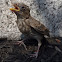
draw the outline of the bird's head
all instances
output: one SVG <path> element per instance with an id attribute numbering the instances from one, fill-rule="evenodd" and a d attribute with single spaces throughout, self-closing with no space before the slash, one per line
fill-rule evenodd
<path id="1" fill-rule="evenodd" d="M 30 10 L 28 6 L 22 3 L 20 4 L 21 3 L 19 3 L 11 4 L 14 6 L 14 8 L 11 8 L 9 9 L 17 15 L 17 17 L 28 18 L 29 18 L 30 14 Z"/>

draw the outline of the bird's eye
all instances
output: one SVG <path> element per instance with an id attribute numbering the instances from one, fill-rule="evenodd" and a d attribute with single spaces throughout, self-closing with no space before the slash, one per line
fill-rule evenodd
<path id="1" fill-rule="evenodd" d="M 15 5 L 17 5 L 16 3 Z"/>
<path id="2" fill-rule="evenodd" d="M 23 6 L 22 8 L 24 8 Z"/>

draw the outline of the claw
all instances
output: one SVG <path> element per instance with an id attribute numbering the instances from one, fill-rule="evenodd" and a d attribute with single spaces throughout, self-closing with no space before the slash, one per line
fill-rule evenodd
<path id="1" fill-rule="evenodd" d="M 27 50 L 26 46 L 23 41 L 17 41 L 17 43 L 16 44 L 20 46 L 23 45 L 25 49 L 26 50 Z"/>
<path id="2" fill-rule="evenodd" d="M 62 42 L 58 39 L 54 39 L 59 43 Z"/>
<path id="3" fill-rule="evenodd" d="M 37 58 L 38 56 L 38 51 L 35 51 L 34 54 L 30 54 L 30 57 L 33 57 Z"/>
<path id="4" fill-rule="evenodd" d="M 60 52 L 62 53 L 61 49 L 56 46 L 55 45 L 55 49 Z"/>

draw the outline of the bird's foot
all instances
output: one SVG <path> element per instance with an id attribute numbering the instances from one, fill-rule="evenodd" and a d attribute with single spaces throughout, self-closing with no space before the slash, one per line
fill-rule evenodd
<path id="1" fill-rule="evenodd" d="M 35 51 L 34 54 L 30 54 L 30 57 L 33 57 L 37 58 L 38 56 L 38 51 Z"/>
<path id="2" fill-rule="evenodd" d="M 20 45 L 24 42 L 21 41 L 18 41 L 14 44 L 19 45 Z"/>
<path id="3" fill-rule="evenodd" d="M 25 49 L 26 50 L 27 50 L 26 46 L 23 41 L 17 41 L 16 44 L 20 46 L 23 45 Z"/>
<path id="4" fill-rule="evenodd" d="M 55 39 L 56 41 L 56 42 L 60 43 L 61 41 L 59 39 Z"/>

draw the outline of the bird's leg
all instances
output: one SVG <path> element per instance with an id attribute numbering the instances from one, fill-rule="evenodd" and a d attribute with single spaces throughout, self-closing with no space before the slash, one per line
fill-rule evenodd
<path id="1" fill-rule="evenodd" d="M 20 41 L 17 41 L 16 44 L 20 46 L 23 45 L 25 49 L 26 50 L 27 50 L 26 45 L 25 46 L 24 41 L 25 41 L 29 38 L 26 38 Z"/>
<path id="2" fill-rule="evenodd" d="M 36 59 L 38 56 L 39 50 L 41 45 L 41 41 L 39 39 L 38 41 L 38 49 L 35 55 L 36 55 Z"/>
<path id="3" fill-rule="evenodd" d="M 37 51 L 35 51 L 33 55 L 32 53 L 30 57 L 34 57 L 37 58 L 38 57 L 39 49 L 41 45 L 42 44 L 40 40 L 38 40 L 38 47 Z"/>
<path id="4" fill-rule="evenodd" d="M 26 46 L 23 41 L 25 40 L 20 40 L 22 41 L 17 41 L 17 43 L 19 46 L 23 45 L 25 49 L 26 50 L 27 50 Z"/>

